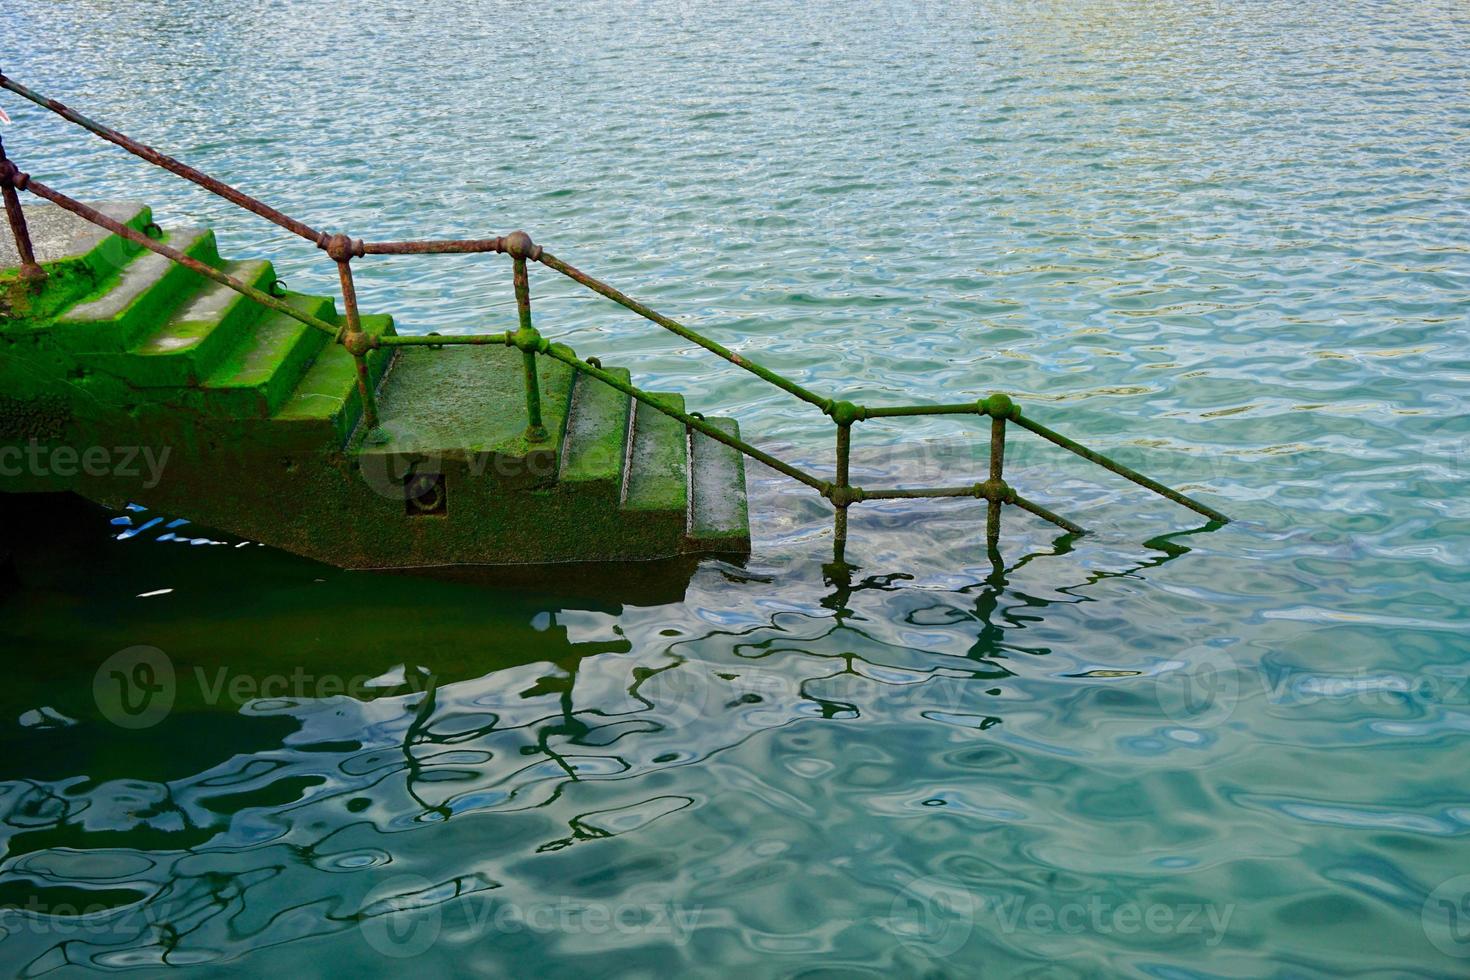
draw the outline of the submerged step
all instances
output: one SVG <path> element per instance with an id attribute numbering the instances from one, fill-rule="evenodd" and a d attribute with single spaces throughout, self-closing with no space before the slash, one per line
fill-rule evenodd
<path id="1" fill-rule="evenodd" d="M 689 535 L 693 543 L 704 545 L 726 545 L 733 551 L 747 550 L 749 546 L 748 507 L 743 452 L 702 433 L 690 430 L 691 461 L 690 466 L 691 501 L 690 506 Z M 739 438 L 739 424 L 731 418 L 712 418 L 707 421 L 723 433 Z"/>
<path id="2" fill-rule="evenodd" d="M 628 428 L 631 416 L 631 397 L 590 375 L 579 373 L 575 383 L 559 479 L 568 483 L 607 482 L 620 487 L 627 451 Z M 626 369 L 611 368 L 607 370 L 625 382 L 631 381 Z"/>
<path id="3" fill-rule="evenodd" d="M 634 409 L 633 427 L 623 498 L 624 508 L 637 511 L 677 511 L 681 516 L 686 513 L 688 499 L 687 442 L 684 425 L 676 419 L 640 401 Z M 684 408 L 684 399 L 678 394 L 657 393 L 652 396 L 663 404 L 682 412 Z"/>

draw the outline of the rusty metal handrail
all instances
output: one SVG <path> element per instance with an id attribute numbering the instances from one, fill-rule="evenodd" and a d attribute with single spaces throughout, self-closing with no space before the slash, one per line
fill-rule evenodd
<path id="1" fill-rule="evenodd" d="M 161 243 L 32 178 L 7 159 L 0 142 L 0 189 L 20 260 L 20 277 L 34 287 L 47 275 L 35 259 L 18 193 L 25 190 L 239 293 L 257 303 L 334 336 L 355 359 L 365 427 L 372 429 L 379 423 L 366 356 L 371 350 L 460 345 L 501 345 L 517 347 L 523 354 L 528 440 L 537 443 L 548 438 L 542 416 L 535 358 L 547 355 L 819 492 L 834 508 L 834 546 L 836 561 L 843 562 L 849 506 L 865 500 L 972 498 L 987 500 L 987 546 L 997 546 L 1001 505 L 1012 504 L 1073 534 L 1084 533 L 1082 527 L 1017 493 L 1003 478 L 1006 422 L 1010 422 L 1217 523 L 1229 522 L 1225 515 L 1025 417 L 1009 396 L 1000 393 L 972 402 L 933 405 L 871 406 L 825 397 L 729 349 L 546 252 L 523 231 L 492 238 L 365 242 L 344 234 L 326 234 L 198 170 L 38 94 L 0 73 L 0 85 L 146 160 L 195 183 L 309 241 L 327 253 L 337 266 L 344 307 L 343 326 L 334 326 Z M 570 348 L 544 339 L 532 319 L 528 262 L 537 262 L 820 409 L 837 426 L 835 480 L 823 480 L 709 424 L 700 414 L 680 411 L 601 368 L 595 358 L 579 358 Z M 508 254 L 511 258 L 519 329 L 496 334 L 414 336 L 370 336 L 362 330 L 351 266 L 352 259 L 369 255 L 478 254 Z M 850 483 L 851 427 L 863 420 L 940 415 L 986 416 L 991 419 L 988 479 L 972 485 L 933 488 L 866 489 Z"/>

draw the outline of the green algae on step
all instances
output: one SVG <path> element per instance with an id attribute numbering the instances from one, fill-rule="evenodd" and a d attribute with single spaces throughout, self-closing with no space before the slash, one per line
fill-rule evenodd
<path id="1" fill-rule="evenodd" d="M 689 535 L 693 541 L 704 544 L 724 543 L 734 551 L 749 550 L 749 538 L 744 456 L 740 451 L 700 432 L 690 431 L 690 485 L 691 489 Z M 728 418 L 710 418 L 708 422 L 724 434 L 738 438 L 740 429 L 736 420 Z"/>
<path id="2" fill-rule="evenodd" d="M 215 370 L 231 348 L 241 342 L 246 327 L 263 314 L 262 308 L 235 290 L 214 282 L 202 281 L 199 290 L 185 300 L 160 330 L 143 340 L 132 353 L 134 360 L 130 373 L 137 383 L 147 386 L 172 385 L 196 385 Z M 225 262 L 223 271 L 252 287 L 266 289 L 276 280 L 269 261 Z"/>
<path id="3" fill-rule="evenodd" d="M 636 511 L 677 511 L 681 516 L 688 510 L 687 441 L 684 426 L 676 419 L 640 402 L 634 409 L 633 428 L 623 496 L 625 509 Z M 685 407 L 682 395 L 655 392 L 652 396 L 666 406 L 682 412 Z"/>
<path id="4" fill-rule="evenodd" d="M 326 426 L 336 444 L 341 445 L 356 426 L 362 411 L 355 360 L 340 344 L 329 344 L 324 347 L 281 407 L 270 420 L 288 429 L 281 436 L 293 443 Z M 395 334 L 392 316 L 374 314 L 361 317 L 361 326 L 367 334 L 379 336 Z M 375 386 L 384 375 L 393 359 L 391 350 L 373 350 L 366 356 Z M 289 433 L 290 428 L 307 430 L 298 435 Z"/>
<path id="5" fill-rule="evenodd" d="M 207 282 L 179 308 L 163 329 L 143 342 L 137 352 L 146 355 L 169 354 L 195 347 L 204 339 L 213 335 L 232 318 L 259 309 L 237 291 L 219 283 Z M 270 263 L 262 261 L 225 263 L 221 271 L 254 288 L 274 283 L 274 274 Z"/>
<path id="6" fill-rule="evenodd" d="M 573 370 L 564 364 L 544 357 L 537 360 L 543 419 L 549 437 L 545 441 L 532 443 L 526 439 L 526 401 L 521 352 L 505 346 L 452 346 L 441 349 L 415 350 L 404 356 L 385 383 L 379 401 L 380 424 L 376 442 L 362 447 L 365 453 L 436 456 L 491 453 L 522 458 L 557 451 L 571 398 Z"/>
<path id="7" fill-rule="evenodd" d="M 34 254 L 47 273 L 46 287 L 39 296 L 23 288 L 18 288 L 18 255 L 12 236 L 0 233 L 0 317 L 22 318 L 39 321 L 53 316 L 57 311 L 93 291 L 99 281 L 107 280 L 142 248 L 72 214 L 48 205 L 22 207 L 30 233 Z M 152 221 L 151 207 L 135 202 L 110 202 L 96 205 L 103 214 L 135 230 L 144 232 Z"/>
<path id="8" fill-rule="evenodd" d="M 631 412 L 631 399 L 627 394 L 584 374 L 579 374 L 575 383 L 567 437 L 561 463 L 560 480 L 565 483 L 605 482 L 616 486 L 620 484 L 625 462 Z M 632 380 L 627 369 L 610 368 L 609 372 L 626 383 Z"/>
<path id="9" fill-rule="evenodd" d="M 142 251 L 122 268 L 118 276 L 102 283 L 94 294 L 80 301 L 58 317 L 58 322 L 79 344 L 81 350 L 120 351 L 128 349 L 140 335 L 164 316 L 186 291 L 206 281 L 196 273 L 152 252 Z M 164 241 L 187 255 L 213 265 L 219 262 L 213 232 L 202 229 L 178 229 L 169 234 Z"/>
<path id="10" fill-rule="evenodd" d="M 100 272 L 105 266 L 120 264 L 126 257 L 120 254 L 122 247 L 131 244 L 104 229 L 69 212 L 50 205 L 26 205 L 23 210 L 35 259 L 50 272 L 61 271 L 71 265 L 83 265 Z M 139 230 L 145 228 L 152 218 L 151 208 L 138 202 L 107 202 L 94 205 L 96 209 L 109 218 Z M 0 278 L 13 276 L 18 270 L 19 256 L 12 236 L 0 236 Z"/>
<path id="11" fill-rule="evenodd" d="M 330 339 L 326 334 L 283 314 L 271 312 L 262 319 L 245 339 L 202 385 L 210 394 L 205 400 L 205 409 L 213 414 L 239 414 L 267 417 L 281 407 Z M 289 292 L 283 300 L 296 309 L 329 322 L 337 320 L 334 305 L 331 299 Z"/>

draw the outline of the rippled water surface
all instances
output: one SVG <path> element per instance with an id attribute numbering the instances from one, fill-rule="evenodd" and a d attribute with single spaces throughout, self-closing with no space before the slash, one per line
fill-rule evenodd
<path id="1" fill-rule="evenodd" d="M 1467 245 L 1470 13 L 1462 3 L 775 3 L 768 0 L 414 4 L 12 3 L 1 43 L 6 73 L 227 179 L 315 225 L 375 239 L 527 231 L 560 255 L 811 387 L 878 404 L 1013 391 L 1029 413 L 1223 509 L 1236 521 L 1218 530 L 1052 447 L 1016 438 L 1007 461 L 1011 482 L 1093 532 L 1067 541 L 1023 514 L 1007 513 L 1001 568 L 986 559 L 976 503 L 874 503 L 854 510 L 850 582 L 831 574 L 829 513 L 811 494 L 766 470 L 751 469 L 755 554 L 744 567 L 706 561 L 691 580 L 519 582 L 344 574 L 201 530 L 85 508 L 11 514 L 24 539 L 0 627 L 14 669 L 2 693 L 0 961 L 9 973 L 186 966 L 329 976 L 437 969 L 489 975 L 880 974 L 1219 976 L 1463 975 L 1470 966 L 1470 754 Z M 532 278 L 542 330 L 704 410 L 736 415 L 751 441 L 810 466 L 831 466 L 830 425 L 768 386 L 542 271 Z M 319 252 L 8 97 L 7 149 L 28 171 L 79 197 L 147 199 L 166 222 L 209 222 L 229 254 L 272 257 L 293 289 L 331 292 L 332 269 Z M 504 330 L 514 306 L 503 259 L 364 260 L 363 301 L 413 331 Z M 868 484 L 971 481 L 986 460 L 979 428 L 946 419 L 861 426 L 855 470 Z M 107 658 L 142 645 L 160 692 L 143 717 L 119 714 Z"/>

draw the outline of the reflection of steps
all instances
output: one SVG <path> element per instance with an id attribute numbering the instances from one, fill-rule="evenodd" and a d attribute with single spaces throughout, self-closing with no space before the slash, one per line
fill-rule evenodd
<path id="1" fill-rule="evenodd" d="M 8 313 L 0 321 L 0 447 L 40 440 L 49 448 L 148 446 L 171 453 L 164 479 L 150 488 L 120 473 L 0 472 L 0 490 L 75 490 L 109 503 L 138 500 L 200 522 L 345 566 L 611 560 L 748 549 L 743 460 L 736 450 L 685 429 L 679 422 L 551 359 L 538 358 L 547 440 L 527 443 L 521 352 L 508 347 L 417 348 L 398 355 L 376 350 L 368 356 L 379 391 L 380 427 L 363 433 L 354 361 L 332 338 L 155 255 L 45 207 L 26 209 L 49 280 L 36 296 L 16 285 L 14 267 L 0 273 Z M 269 261 L 223 261 L 209 230 L 181 229 L 162 233 L 172 246 L 334 325 L 341 322 L 332 299 L 281 291 Z M 105 211 L 135 228 L 148 228 L 152 213 L 139 205 L 112 204 Z M 364 315 L 363 328 L 372 335 L 394 334 L 391 317 Z M 734 420 L 716 420 L 725 432 L 739 433 Z M 663 395 L 668 404 L 683 409 L 679 395 Z"/>

